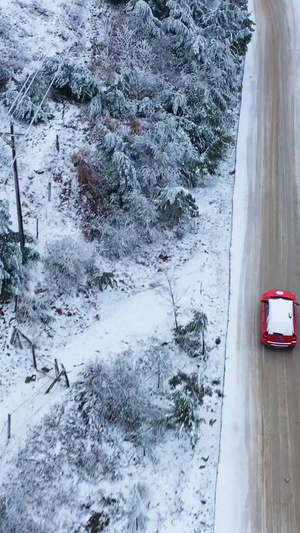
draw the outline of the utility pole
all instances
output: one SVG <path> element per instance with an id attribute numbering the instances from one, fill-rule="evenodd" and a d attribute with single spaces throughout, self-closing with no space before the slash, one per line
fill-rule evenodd
<path id="1" fill-rule="evenodd" d="M 11 138 L 10 142 L 7 138 L 8 134 L 3 134 L 3 138 L 6 143 L 12 148 L 13 165 L 14 179 L 17 211 L 18 225 L 20 245 L 22 254 L 23 255 L 25 244 L 25 239 L 23 227 L 23 222 L 21 204 L 19 183 L 18 174 L 16 153 L 15 142 L 15 138 L 16 134 L 14 132 L 14 126 L 12 120 L 10 126 L 10 132 Z M 17 135 L 22 135 L 21 133 Z"/>

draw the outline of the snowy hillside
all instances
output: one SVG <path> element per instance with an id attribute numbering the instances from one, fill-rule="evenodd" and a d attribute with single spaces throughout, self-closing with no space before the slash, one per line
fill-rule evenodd
<path id="1" fill-rule="evenodd" d="M 234 177 L 236 137 L 243 59 L 251 33 L 246 1 L 221 2 L 161 0 L 70 3 L 7 0 L 0 5 L 0 115 L 1 119 L 0 228 L 1 349 L 0 374 L 0 532 L 51 533 L 139 531 L 152 532 L 213 532 L 216 472 L 218 461 L 228 303 L 232 189 Z M 13 118 L 25 242 L 25 249 L 20 249 L 10 133 L 11 122 Z"/>

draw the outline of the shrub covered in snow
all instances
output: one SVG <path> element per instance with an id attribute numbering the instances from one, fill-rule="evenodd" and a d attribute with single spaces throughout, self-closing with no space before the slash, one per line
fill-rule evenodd
<path id="1" fill-rule="evenodd" d="M 3 90 L 6 86 L 10 78 L 10 74 L 8 70 L 8 69 L 4 68 L 6 67 L 0 66 L 0 90 Z"/>
<path id="2" fill-rule="evenodd" d="M 98 86 L 95 78 L 88 68 L 75 64 L 67 63 L 60 66 L 59 61 L 55 58 L 50 58 L 45 65 L 45 73 L 51 77 L 55 76 L 53 86 L 59 90 L 62 94 L 68 98 L 74 99 L 78 101 L 89 101 L 98 93 Z"/>
<path id="3" fill-rule="evenodd" d="M 95 247 L 91 244 L 83 241 L 77 238 L 67 237 L 63 237 L 62 239 L 53 241 L 48 244 L 44 258 L 45 272 L 45 276 L 52 286 L 60 292 L 67 294 L 71 294 L 79 290 L 85 290 L 99 284 L 99 278 L 102 274 L 97 265 L 97 257 Z"/>
<path id="4" fill-rule="evenodd" d="M 133 486 L 129 495 L 128 508 L 128 519 L 127 530 L 129 533 L 144 532 L 146 529 L 146 524 L 149 519 L 147 516 L 147 505 L 149 501 L 148 491 L 146 485 L 138 483 Z"/>

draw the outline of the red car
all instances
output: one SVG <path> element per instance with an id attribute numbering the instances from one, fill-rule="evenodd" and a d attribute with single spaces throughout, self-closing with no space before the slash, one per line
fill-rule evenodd
<path id="1" fill-rule="evenodd" d="M 295 347 L 298 340 L 298 320 L 297 309 L 298 303 L 295 295 L 291 292 L 279 290 L 271 290 L 263 294 L 261 302 L 262 318 L 262 329 L 261 340 L 263 344 L 278 348 Z"/>

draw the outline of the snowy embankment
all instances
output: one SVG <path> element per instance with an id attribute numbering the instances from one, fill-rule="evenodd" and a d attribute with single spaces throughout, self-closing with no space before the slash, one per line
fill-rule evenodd
<path id="1" fill-rule="evenodd" d="M 240 357 L 236 353 L 236 336 L 238 320 L 239 282 L 241 278 L 244 266 L 242 262 L 246 231 L 248 211 L 248 189 L 250 180 L 254 179 L 250 186 L 255 187 L 255 176 L 248 176 L 248 158 L 251 151 L 251 142 L 255 143 L 255 138 L 249 138 L 249 131 L 255 131 L 253 121 L 257 115 L 256 108 L 256 90 L 257 84 L 255 58 L 256 45 L 257 41 L 255 32 L 248 49 L 245 63 L 242 102 L 239 123 L 236 164 L 236 179 L 234 188 L 233 203 L 232 238 L 230 256 L 230 299 L 226 348 L 224 395 L 222 413 L 220 456 L 217 479 L 215 521 L 214 533 L 230 533 L 235 532 L 252 533 L 249 514 L 248 495 L 249 444 L 247 440 L 246 420 L 245 413 L 248 400 L 246 396 L 246 388 L 243 384 L 244 378 L 244 372 L 240 365 Z M 249 6 L 251 10 L 251 17 L 254 21 L 254 11 L 253 6 Z"/>
<path id="2" fill-rule="evenodd" d="M 55 357 L 65 365 L 72 385 L 83 364 L 98 359 L 109 360 L 127 348 L 141 350 L 143 346 L 151 345 L 153 337 L 169 343 L 172 337 L 173 319 L 171 305 L 162 289 L 166 282 L 162 270 L 167 267 L 158 261 L 157 266 L 151 270 L 151 279 L 144 268 L 132 267 L 131 275 L 142 285 L 129 294 L 111 292 L 104 295 L 98 309 L 92 311 L 93 317 L 98 310 L 100 320 L 94 321 L 90 316 L 90 325 L 80 334 L 77 330 L 63 341 L 64 347 L 49 350 L 46 345 L 37 343 L 37 355 L 42 354 L 51 365 Z M 167 446 L 158 448 L 159 462 L 153 472 L 151 464 L 144 468 L 143 475 L 151 492 L 151 519 L 147 531 L 194 531 L 198 531 L 200 521 L 202 531 L 211 531 L 213 523 L 215 481 L 218 451 L 221 399 L 206 398 L 203 414 L 208 423 L 202 425 L 200 440 L 194 451 L 180 439 Z M 194 248 L 193 256 L 182 263 L 180 254 L 170 257 L 169 268 L 174 274 L 180 309 L 184 310 L 200 304 L 209 318 L 208 346 L 212 349 L 205 374 L 207 378 L 222 379 L 228 294 L 228 257 L 230 233 L 230 212 L 232 179 L 230 175 L 218 189 L 211 188 L 201 192 L 200 217 L 205 240 L 199 242 L 197 236 L 185 243 L 186 249 Z M 11 462 L 33 426 L 39 422 L 53 404 L 65 400 L 67 392 L 61 383 L 45 397 L 44 393 L 50 380 L 41 373 L 37 373 L 37 380 L 29 384 L 24 383 L 25 376 L 33 374 L 30 348 L 25 347 L 22 351 L 9 346 L 2 360 L 2 389 L 0 426 L 5 428 L 0 438 L 2 455 L 2 475 L 12 468 Z M 12 436 L 7 446 L 6 421 L 8 413 L 12 413 Z M 197 363 L 191 363 L 187 360 L 180 369 L 197 370 Z M 67 317 L 58 317 L 63 320 L 62 331 L 69 330 Z M 131 472 L 129 486 L 139 479 L 142 472 L 138 471 L 136 480 Z M 178 490 L 181 492 L 181 510 L 176 502 Z M 221 338 L 221 345 L 213 347 L 216 336 Z M 8 344 L 12 329 L 4 332 Z M 209 424 L 209 420 L 217 420 L 213 426 Z M 223 171 L 228 173 L 232 165 Z M 58 336 L 56 343 L 62 342 Z M 171 461 L 170 456 L 178 459 Z"/>

